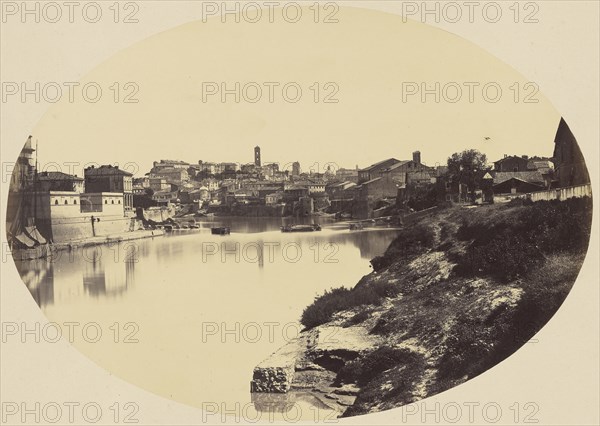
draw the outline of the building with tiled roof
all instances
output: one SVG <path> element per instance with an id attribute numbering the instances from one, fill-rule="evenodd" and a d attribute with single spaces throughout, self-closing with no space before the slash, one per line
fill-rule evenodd
<path id="1" fill-rule="evenodd" d="M 505 172 L 499 172 L 497 171 L 493 173 L 494 185 L 501 183 L 510 179 L 515 178 L 527 182 L 540 184 L 544 184 L 545 180 L 542 173 L 537 170 L 527 170 L 529 171 Z"/>
<path id="2" fill-rule="evenodd" d="M 103 165 L 99 167 L 92 166 L 84 170 L 85 180 L 85 190 L 89 193 L 100 193 L 104 192 L 115 193 L 124 193 L 124 204 L 126 212 L 133 210 L 133 175 L 126 171 L 122 170 L 115 166 L 109 165 Z"/>
<path id="3" fill-rule="evenodd" d="M 41 172 L 37 174 L 37 189 L 42 192 L 55 191 L 66 191 L 80 193 L 84 192 L 85 187 L 83 178 L 57 171 L 50 171 L 46 172 Z"/>
<path id="4" fill-rule="evenodd" d="M 374 178 L 379 177 L 380 173 L 384 170 L 400 162 L 401 161 L 394 158 L 390 158 L 385 160 L 380 161 L 358 171 L 358 183 L 366 182 Z"/>

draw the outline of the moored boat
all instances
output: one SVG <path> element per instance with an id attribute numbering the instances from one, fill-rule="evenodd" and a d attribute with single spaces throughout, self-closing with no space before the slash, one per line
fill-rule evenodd
<path id="1" fill-rule="evenodd" d="M 281 228 L 281 232 L 308 232 L 321 231 L 321 226 L 317 224 L 313 224 L 311 225 L 290 225 L 282 226 Z"/>
<path id="2" fill-rule="evenodd" d="M 229 235 L 230 233 L 230 228 L 228 227 L 215 227 L 211 228 L 211 234 L 216 235 Z"/>

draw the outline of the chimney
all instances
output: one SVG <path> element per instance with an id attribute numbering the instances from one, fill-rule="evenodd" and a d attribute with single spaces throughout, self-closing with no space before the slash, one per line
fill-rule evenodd
<path id="1" fill-rule="evenodd" d="M 413 154 L 413 161 L 418 164 L 421 164 L 421 155 L 420 151 L 414 151 Z"/>

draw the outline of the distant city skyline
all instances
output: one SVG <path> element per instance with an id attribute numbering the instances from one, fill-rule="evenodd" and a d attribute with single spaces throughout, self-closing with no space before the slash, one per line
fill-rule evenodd
<path id="1" fill-rule="evenodd" d="M 161 155 L 157 154 L 154 158 L 141 162 L 135 159 L 122 159 L 117 155 L 118 160 L 109 161 L 87 160 L 82 161 L 71 158 L 56 159 L 53 155 L 51 160 L 46 160 L 43 156 L 38 158 L 39 171 L 59 171 L 72 174 L 83 175 L 84 168 L 92 166 L 105 165 L 113 165 L 121 167 L 134 174 L 134 177 L 142 177 L 152 169 L 154 163 L 162 160 L 169 161 L 181 161 L 191 165 L 198 164 L 200 160 L 205 163 L 234 163 L 240 166 L 248 164 L 255 164 L 254 152 L 255 146 L 249 146 L 248 150 L 249 154 L 246 159 L 239 161 L 242 155 L 235 153 L 237 161 L 224 155 L 216 159 L 206 158 L 193 159 L 176 157 L 166 151 Z M 431 167 L 446 165 L 448 157 L 455 153 L 463 150 L 453 151 L 444 156 L 437 153 L 438 158 L 444 158 L 443 160 L 434 162 L 428 161 L 422 150 L 416 148 L 406 155 L 392 155 L 378 158 L 371 162 L 356 162 L 352 164 L 341 164 L 335 161 L 309 161 L 303 162 L 295 159 L 283 161 L 263 157 L 264 151 L 261 146 L 261 152 L 261 160 L 262 166 L 275 163 L 279 165 L 280 170 L 287 170 L 291 173 L 295 162 L 300 163 L 300 173 L 309 173 L 312 169 L 313 173 L 323 173 L 327 171 L 327 166 L 331 166 L 333 172 L 338 169 L 360 169 L 365 168 L 379 161 L 389 158 L 395 158 L 399 160 L 407 160 L 412 159 L 412 152 L 421 151 L 421 162 Z M 492 157 L 482 148 L 464 147 L 464 149 L 477 149 L 486 155 L 489 167 L 493 166 L 493 162 L 502 158 L 506 155 L 551 157 L 554 146 L 553 143 L 546 152 L 507 152 L 497 157 Z M 37 140 L 33 137 L 33 146 L 35 149 Z M 90 154 L 90 158 L 100 157 L 100 155 Z M 38 143 L 39 147 L 43 153 L 43 145 Z M 33 153 L 35 158 L 37 153 Z"/>

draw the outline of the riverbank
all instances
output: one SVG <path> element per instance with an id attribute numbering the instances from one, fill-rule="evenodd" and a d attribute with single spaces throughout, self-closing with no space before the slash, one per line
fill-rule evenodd
<path id="1" fill-rule="evenodd" d="M 107 244 L 113 244 L 122 242 L 162 236 L 166 233 L 162 230 L 137 230 L 128 232 L 93 237 L 61 243 L 48 244 L 43 246 L 44 248 L 40 250 L 14 250 L 11 252 L 14 260 L 18 261 L 33 260 L 41 258 L 50 257 L 54 252 Z"/>
<path id="2" fill-rule="evenodd" d="M 162 230 L 138 230 L 133 231 L 102 236 L 93 237 L 80 240 L 74 240 L 67 243 L 60 244 L 56 244 L 57 249 L 69 249 L 105 244 L 112 244 L 121 242 L 162 236 L 166 233 Z"/>
<path id="3" fill-rule="evenodd" d="M 440 210 L 428 216 L 417 218 L 411 226 L 402 230 L 383 255 L 372 259 L 373 272 L 363 277 L 353 289 L 338 288 L 327 291 L 304 310 L 301 321 L 305 328 L 298 338 L 254 368 L 251 387 L 254 392 L 282 392 L 299 389 L 309 390 L 343 417 L 376 412 L 411 403 L 454 387 L 482 373 L 512 354 L 536 334 L 554 314 L 570 291 L 585 257 L 591 226 L 591 198 L 533 203 L 519 201 L 508 204 L 484 206 L 470 209 L 457 207 Z"/>

